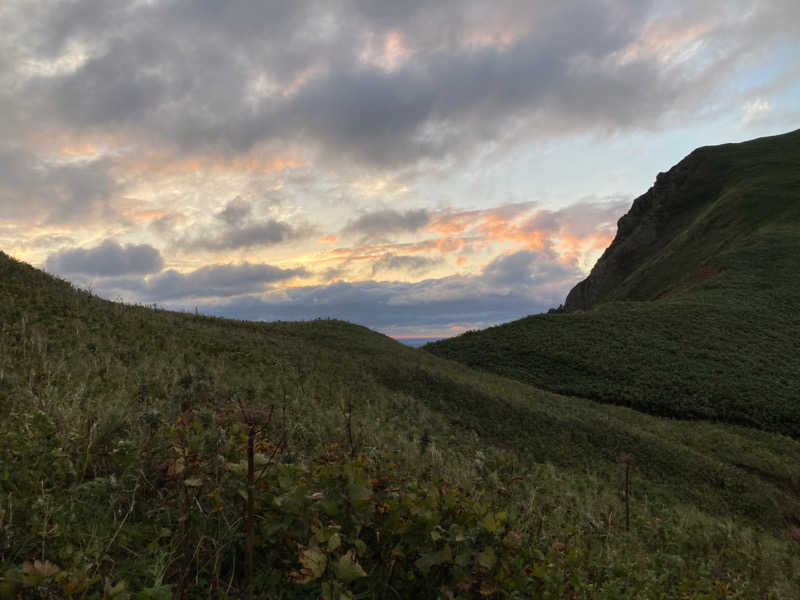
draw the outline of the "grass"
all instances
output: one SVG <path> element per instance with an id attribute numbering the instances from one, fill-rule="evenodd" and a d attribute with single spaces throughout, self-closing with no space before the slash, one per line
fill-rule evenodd
<path id="1" fill-rule="evenodd" d="M 266 470 L 257 487 L 254 588 L 261 597 L 287 598 L 416 596 L 429 597 L 734 598 L 798 596 L 795 528 L 800 518 L 800 444 L 788 437 L 725 424 L 675 421 L 585 399 L 559 395 L 409 348 L 362 327 L 331 320 L 290 323 L 248 323 L 107 302 L 0 254 L 0 586 L 0 597 L 204 598 L 246 596 L 243 491 L 246 487 L 246 430 L 237 416 L 255 407 L 277 415 L 260 433 L 257 458 Z M 631 530 L 626 526 L 622 460 L 632 461 Z"/>
<path id="2" fill-rule="evenodd" d="M 664 178 L 669 193 L 645 212 L 623 219 L 625 234 L 613 243 L 588 279 L 572 297 L 586 295 L 589 310 L 533 316 L 489 329 L 426 345 L 427 352 L 559 393 L 616 404 L 667 417 L 740 425 L 800 438 L 800 335 L 800 280 L 796 274 L 800 243 L 800 131 L 745 143 L 703 148 L 692 153 Z"/>

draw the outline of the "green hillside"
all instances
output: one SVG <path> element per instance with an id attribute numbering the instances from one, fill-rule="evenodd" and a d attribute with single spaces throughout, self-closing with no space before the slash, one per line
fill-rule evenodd
<path id="1" fill-rule="evenodd" d="M 630 407 L 663 416 L 731 423 L 800 438 L 800 165 L 800 130 L 784 135 L 696 150 L 668 172 L 659 176 L 654 187 L 634 202 L 630 212 L 620 220 L 617 236 L 588 277 L 571 291 L 560 314 L 543 314 L 424 346 L 430 353 L 557 392 Z"/>
<path id="2" fill-rule="evenodd" d="M 729 425 L 678 422 L 588 400 L 561 396 L 412 349 L 362 327 L 330 319 L 288 324 L 239 322 L 108 302 L 0 254 L 0 598 L 246 598 L 248 555 L 253 556 L 252 589 L 259 598 L 512 597 L 587 598 L 786 598 L 799 596 L 800 443 L 787 437 Z M 248 475 L 248 449 L 252 440 L 253 476 Z M 624 494 L 626 469 L 631 477 L 629 501 Z"/>

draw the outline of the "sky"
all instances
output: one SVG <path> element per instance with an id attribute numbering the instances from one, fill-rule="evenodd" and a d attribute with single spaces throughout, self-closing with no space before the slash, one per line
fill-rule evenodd
<path id="1" fill-rule="evenodd" d="M 620 0 L 433 1 L 358 0 L 294 1 L 142 0 L 10 0 L 0 6 L 0 250 L 110 299 L 251 320 L 345 319 L 399 338 L 444 337 L 541 312 L 560 304 L 571 287 L 585 276 L 616 233 L 616 221 L 656 178 L 696 147 L 743 140 L 800 129 L 800 2 L 789 0 L 624 1 Z"/>

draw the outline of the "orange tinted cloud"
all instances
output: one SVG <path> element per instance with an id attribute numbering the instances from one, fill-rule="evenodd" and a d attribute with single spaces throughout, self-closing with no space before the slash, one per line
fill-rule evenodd
<path id="1" fill-rule="evenodd" d="M 491 243 L 508 244 L 515 247 L 538 251 L 550 250 L 555 252 L 563 262 L 578 262 L 583 268 L 587 256 L 593 260 L 613 239 L 615 230 L 613 223 L 623 204 L 617 203 L 582 204 L 574 205 L 558 211 L 538 210 L 532 202 L 501 206 L 491 209 L 454 212 L 446 212 L 433 219 L 426 229 L 440 235 L 436 245 L 437 249 L 459 249 L 467 243 L 477 250 Z"/>
<path id="2" fill-rule="evenodd" d="M 711 26 L 704 24 L 695 24 L 688 26 L 676 25 L 667 21 L 655 21 L 645 28 L 639 37 L 626 47 L 617 53 L 622 63 L 656 56 L 662 62 L 680 61 L 687 58 L 699 49 L 702 42 L 702 37 L 711 30 Z"/>
<path id="3" fill-rule="evenodd" d="M 271 157 L 255 156 L 247 156 L 227 159 L 204 156 L 186 157 L 169 157 L 152 155 L 147 157 L 128 161 L 123 167 L 123 171 L 129 176 L 166 176 L 207 171 L 222 171 L 255 174 L 261 173 L 272 174 L 288 169 L 303 167 L 303 163 L 292 157 L 275 156 Z"/>
<path id="4" fill-rule="evenodd" d="M 603 251 L 610 243 L 613 240 L 614 234 L 609 232 L 598 233 L 583 237 L 572 236 L 567 234 L 562 234 L 554 238 L 552 245 L 553 250 L 557 252 L 563 262 L 570 262 L 574 260 L 580 260 L 583 255 L 592 254 Z"/>
<path id="5" fill-rule="evenodd" d="M 98 147 L 91 143 L 86 142 L 73 145 L 67 145 L 60 148 L 59 153 L 65 156 L 73 158 L 92 156 L 98 154 Z"/>
<path id="6" fill-rule="evenodd" d="M 505 23 L 488 26 L 485 25 L 480 28 L 476 28 L 466 34 L 464 40 L 467 45 L 483 47 L 507 48 L 529 33 L 529 28 L 520 24 Z"/>
<path id="7" fill-rule="evenodd" d="M 449 210 L 435 217 L 428 226 L 429 230 L 442 235 L 453 235 L 483 227 L 491 223 L 509 223 L 530 212 L 535 207 L 534 203 L 522 203 L 505 205 L 489 209 L 471 210 L 454 212 Z"/>
<path id="8" fill-rule="evenodd" d="M 550 253 L 563 263 L 575 265 L 587 271 L 613 238 L 615 230 L 613 223 L 627 204 L 624 200 L 615 202 L 579 203 L 555 211 L 540 209 L 533 203 L 510 204 L 489 209 L 457 211 L 449 209 L 434 213 L 425 230 L 434 235 L 427 239 L 416 241 L 332 248 L 317 258 L 314 262 L 341 265 L 379 261 L 386 253 L 401 256 L 440 256 L 457 254 L 452 259 L 457 267 L 466 267 L 470 262 L 464 252 L 475 253 L 524 250 Z M 319 239 L 325 243 L 336 243 L 336 236 L 332 234 Z"/>
<path id="9" fill-rule="evenodd" d="M 122 213 L 122 215 L 134 221 L 141 222 L 146 222 L 166 216 L 168 213 L 162 210 L 130 210 Z"/>
<path id="10" fill-rule="evenodd" d="M 520 220 L 533 214 L 534 205 L 530 202 L 498 207 L 493 209 L 452 212 L 446 213 L 433 220 L 428 229 L 443 236 L 462 235 L 467 235 L 471 238 L 477 238 L 489 242 L 506 242 L 536 250 L 544 249 L 547 245 L 545 232 L 537 231 L 524 228 Z"/>
<path id="11" fill-rule="evenodd" d="M 338 236 L 335 234 L 329 234 L 318 239 L 318 242 L 333 245 L 337 243 L 338 241 Z"/>
<path id="12" fill-rule="evenodd" d="M 465 245 L 469 245 L 475 240 L 467 238 L 452 237 L 454 238 L 439 238 L 423 240 L 418 242 L 411 242 L 392 244 L 380 244 L 372 246 L 366 246 L 347 248 L 336 248 L 328 253 L 334 256 L 345 257 L 364 255 L 382 255 L 387 252 L 405 254 L 416 254 L 437 251 L 441 253 L 452 253 L 461 250 Z"/>
<path id="13" fill-rule="evenodd" d="M 410 58 L 412 52 L 407 43 L 404 34 L 398 31 L 391 31 L 379 36 L 369 35 L 359 55 L 359 61 L 363 64 L 379 67 L 387 71 L 392 71 Z"/>
<path id="14" fill-rule="evenodd" d="M 29 139 L 38 150 L 44 153 L 67 159 L 76 159 L 94 157 L 104 153 L 120 144 L 120 140 L 116 136 L 102 133 L 86 133 L 68 130 L 43 129 L 31 133 Z"/>

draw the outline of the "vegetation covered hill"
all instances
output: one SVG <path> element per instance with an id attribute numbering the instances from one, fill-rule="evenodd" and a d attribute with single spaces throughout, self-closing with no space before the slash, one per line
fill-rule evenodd
<path id="1" fill-rule="evenodd" d="M 233 597 L 288 598 L 510 598 L 786 598 L 799 596 L 800 442 L 747 428 L 702 422 L 682 423 L 578 398 L 560 396 L 411 349 L 365 328 L 329 319 L 297 323 L 249 323 L 108 302 L 0 254 L 0 598 L 129 598 L 144 599 Z"/>
<path id="2" fill-rule="evenodd" d="M 631 407 L 662 416 L 732 423 L 800 438 L 800 156 L 800 131 L 746 142 L 698 149 L 658 179 L 620 220 L 617 236 L 585 280 L 569 293 L 562 313 L 535 316 L 424 346 L 430 353 L 557 392 Z"/>

